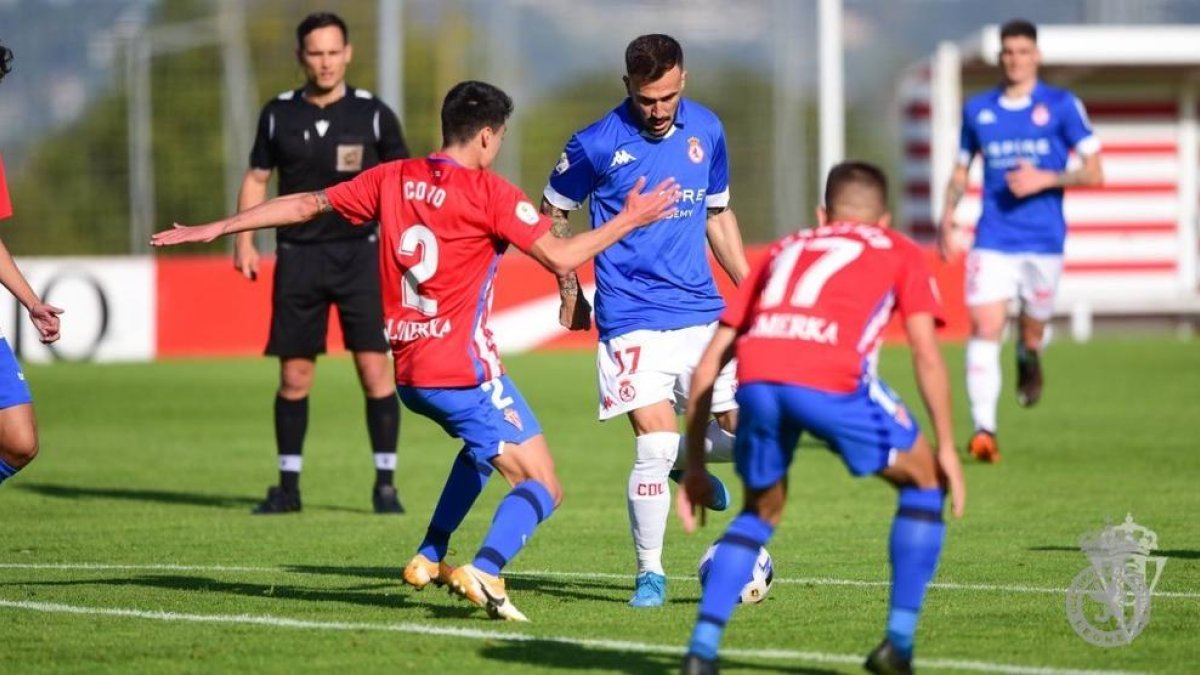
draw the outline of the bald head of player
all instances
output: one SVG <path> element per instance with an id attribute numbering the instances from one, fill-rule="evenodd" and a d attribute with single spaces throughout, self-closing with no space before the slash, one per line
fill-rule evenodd
<path id="1" fill-rule="evenodd" d="M 888 186 L 886 176 L 881 169 L 870 163 L 858 161 L 847 161 L 838 164 L 830 170 L 826 183 L 823 206 L 817 209 L 818 223 L 823 226 L 830 223 L 847 222 L 870 224 L 886 227 L 890 226 L 890 214 L 887 201 Z"/>
<path id="2" fill-rule="evenodd" d="M 478 81 L 464 81 L 454 86 L 445 97 L 441 111 L 443 146 L 441 151 L 465 167 L 475 169 L 485 169 L 490 167 L 500 151 L 506 128 L 506 122 L 513 110 L 513 101 L 504 91 L 493 85 Z"/>

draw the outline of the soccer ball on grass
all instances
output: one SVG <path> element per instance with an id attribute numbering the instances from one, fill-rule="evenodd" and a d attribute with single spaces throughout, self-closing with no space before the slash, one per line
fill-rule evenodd
<path id="1" fill-rule="evenodd" d="M 750 577 L 743 587 L 737 601 L 742 604 L 756 604 L 762 602 L 771 588 L 774 576 L 773 560 L 765 547 L 760 547 L 756 561 Z M 706 551 L 700 560 L 698 574 L 701 586 L 705 586 L 712 564 L 713 557 L 718 544 L 714 542 Z"/>

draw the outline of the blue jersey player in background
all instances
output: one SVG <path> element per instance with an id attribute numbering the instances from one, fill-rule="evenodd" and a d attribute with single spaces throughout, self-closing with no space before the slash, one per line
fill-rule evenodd
<path id="1" fill-rule="evenodd" d="M 1082 102 L 1069 91 L 1044 84 L 1037 78 L 1040 59 L 1036 27 L 1025 20 L 1013 20 L 1001 27 L 1001 64 L 1005 81 L 998 87 L 969 99 L 964 107 L 959 155 L 947 191 L 940 224 L 939 247 L 944 258 L 951 261 L 962 253 L 953 212 L 967 187 L 969 167 L 975 155 L 984 157 L 982 211 L 966 266 L 966 297 L 972 330 L 966 351 L 967 389 L 975 431 L 967 446 L 971 455 L 985 462 L 999 461 L 996 438 L 997 406 L 1001 388 L 1000 345 L 1011 299 L 1020 298 L 1019 335 L 1017 341 L 1018 403 L 1028 408 L 1041 397 L 1043 379 L 1039 356 L 1046 324 L 1052 316 L 1062 264 L 1066 227 L 1062 206 L 1064 187 L 1101 185 L 1100 143 L 1093 132 Z M 1067 163 L 1072 150 L 1081 159 L 1079 168 L 1071 168 Z"/>
<path id="2" fill-rule="evenodd" d="M 735 284 L 749 272 L 736 219 L 729 207 L 729 173 L 725 137 L 721 122 L 712 111 L 682 96 L 686 81 L 681 44 L 668 35 L 652 34 L 635 38 L 625 50 L 627 98 L 598 121 L 572 135 L 550 177 L 541 209 L 555 220 L 554 234 L 570 237 L 567 213 L 588 202 L 592 228 L 613 218 L 633 183 L 642 175 L 653 184 L 672 176 L 683 194 L 675 215 L 628 235 L 596 258 L 595 314 L 600 341 L 598 347 L 599 418 L 603 421 L 626 413 L 635 434 L 635 459 L 628 483 L 627 500 L 638 565 L 632 606 L 660 607 L 665 600 L 666 579 L 661 559 L 665 528 L 670 508 L 669 477 L 677 479 L 676 465 L 681 456 L 677 417 L 685 407 L 692 373 L 724 307 L 707 259 L 708 246 Z M 706 436 L 713 459 L 730 461 L 736 417 L 732 366 L 719 378 Z M 589 306 L 573 273 L 559 277 L 562 325 L 575 331 L 590 328 Z M 729 494 L 717 478 L 709 476 L 714 485 L 712 509 L 727 509 Z"/>

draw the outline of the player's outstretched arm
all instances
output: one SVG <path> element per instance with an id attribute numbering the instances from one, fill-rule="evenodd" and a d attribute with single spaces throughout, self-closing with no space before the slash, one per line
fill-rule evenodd
<path id="1" fill-rule="evenodd" d="M 957 231 L 957 224 L 954 217 L 956 209 L 967 188 L 969 167 L 956 164 L 946 189 L 942 212 L 938 227 L 938 247 L 941 258 L 945 261 L 952 262 L 962 255 L 964 249 Z"/>
<path id="2" fill-rule="evenodd" d="M 588 330 L 591 326 L 591 307 L 581 290 L 576 272 L 573 270 L 564 275 L 556 275 L 561 299 L 559 323 L 569 330 Z M 572 232 L 567 211 L 551 204 L 547 199 L 543 198 L 540 211 L 552 220 L 551 234 L 561 239 L 568 239 L 572 237 Z"/>
<path id="3" fill-rule="evenodd" d="M 324 191 L 300 193 L 277 197 L 248 210 L 208 224 L 189 226 L 175 224 L 172 229 L 152 234 L 151 245 L 157 247 L 176 245 L 187 243 L 207 243 L 225 235 L 261 229 L 287 226 L 306 222 L 317 215 L 333 210 Z"/>
<path id="4" fill-rule="evenodd" d="M 691 533 L 696 529 L 695 506 L 711 502 L 712 487 L 706 473 L 705 435 L 710 415 L 714 385 L 719 373 L 733 357 L 736 330 L 732 327 L 720 325 L 693 372 L 686 414 L 686 463 L 685 472 L 676 495 L 676 511 L 686 532 Z"/>
<path id="5" fill-rule="evenodd" d="M 936 335 L 934 316 L 928 313 L 919 313 L 906 317 L 905 325 L 912 356 L 913 368 L 921 396 L 930 417 L 937 444 L 937 460 L 939 468 L 950 492 L 952 508 L 955 517 L 961 518 L 964 512 L 966 496 L 965 481 L 961 465 L 954 443 L 949 381 Z"/>
<path id="6" fill-rule="evenodd" d="M 0 283 L 28 310 L 30 319 L 38 331 L 40 341 L 46 345 L 58 340 L 60 336 L 60 325 L 59 316 L 65 310 L 44 303 L 32 289 L 12 258 L 6 246 L 0 240 Z"/>
<path id="7" fill-rule="evenodd" d="M 706 225 L 707 237 L 715 258 L 736 286 L 749 274 L 749 264 L 746 258 L 743 242 L 737 219 L 733 211 L 727 207 L 708 208 Z"/>
<path id="8" fill-rule="evenodd" d="M 643 193 L 646 182 L 645 177 L 639 177 L 632 189 L 627 195 L 623 209 L 612 219 L 603 225 L 567 239 L 561 239 L 548 232 L 537 239 L 529 251 L 532 257 L 556 275 L 564 276 L 614 243 L 630 231 L 672 216 L 676 210 L 675 204 L 681 195 L 674 178 L 669 178 Z"/>

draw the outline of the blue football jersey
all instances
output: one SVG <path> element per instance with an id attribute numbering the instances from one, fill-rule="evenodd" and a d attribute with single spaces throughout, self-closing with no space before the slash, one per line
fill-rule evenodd
<path id="1" fill-rule="evenodd" d="M 1020 160 L 1026 160 L 1040 169 L 1059 171 L 1065 170 L 1071 149 L 1083 155 L 1099 152 L 1099 141 L 1094 135 L 1082 102 L 1068 91 L 1038 82 L 1028 99 L 1014 102 L 1004 99 L 1000 87 L 968 99 L 963 111 L 959 163 L 967 167 L 976 153 L 983 156 L 982 214 L 976 228 L 975 247 L 995 251 L 1058 254 L 1063 252 L 1066 230 L 1062 206 L 1063 189 L 1053 189 L 1018 199 L 1007 187 L 1005 174 L 1016 168 Z"/>
<path id="2" fill-rule="evenodd" d="M 611 220 L 622 209 L 625 197 L 639 177 L 646 176 L 648 188 L 672 176 L 683 190 L 676 215 L 635 231 L 599 255 L 596 260 L 597 291 L 595 298 L 596 323 L 602 340 L 641 329 L 670 330 L 709 323 L 718 319 L 724 307 L 708 264 L 706 238 L 707 207 L 725 207 L 729 200 L 729 173 L 725 139 L 721 122 L 713 112 L 693 101 L 681 100 L 673 127 L 663 138 L 645 135 L 627 99 L 603 118 L 572 136 L 551 175 L 543 196 L 558 209 L 575 210 L 588 200 L 592 228 Z"/>

